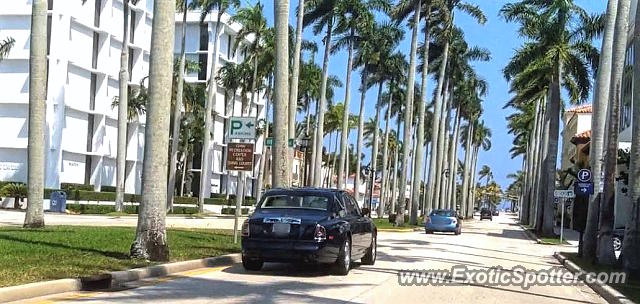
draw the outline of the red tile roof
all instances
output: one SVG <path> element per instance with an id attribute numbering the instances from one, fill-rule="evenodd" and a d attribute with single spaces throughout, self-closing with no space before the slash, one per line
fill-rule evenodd
<path id="1" fill-rule="evenodd" d="M 577 106 L 569 109 L 565 112 L 580 113 L 592 113 L 592 106 L 591 104 L 587 104 L 585 105 Z"/>
<path id="2" fill-rule="evenodd" d="M 588 142 L 591 138 L 591 130 L 587 130 L 572 137 L 571 142 L 575 144 L 580 144 Z"/>

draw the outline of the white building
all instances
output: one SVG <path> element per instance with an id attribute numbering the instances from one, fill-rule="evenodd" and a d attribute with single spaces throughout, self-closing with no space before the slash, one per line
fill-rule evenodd
<path id="1" fill-rule="evenodd" d="M 250 104 L 246 113 L 241 113 L 242 102 L 240 92 L 238 92 L 233 106 L 229 97 L 225 97 L 225 89 L 219 85 L 215 102 L 213 126 L 213 149 L 211 158 L 212 162 L 207 173 L 211 183 L 210 193 L 235 193 L 238 173 L 227 171 L 224 164 L 227 139 L 224 131 L 229 117 L 242 115 L 262 119 L 266 117 L 265 108 L 265 101 L 263 92 L 256 94 L 256 99 L 254 103 Z M 190 11 L 187 15 L 187 26 L 185 48 L 187 60 L 198 63 L 200 68 L 198 72 L 188 73 L 185 77 L 186 82 L 206 84 L 213 64 L 214 54 L 217 12 L 210 13 L 204 21 L 200 22 L 201 13 L 197 11 Z M 241 28 L 240 24 L 230 22 L 230 15 L 224 14 L 221 19 L 221 27 L 217 41 L 218 45 L 218 69 L 228 63 L 242 63 L 245 57 L 244 44 L 240 42 L 237 52 L 233 50 L 236 35 Z M 254 172 L 246 172 L 246 195 L 253 194 L 254 185 L 258 174 L 259 163 L 261 158 L 263 139 L 259 138 L 256 143 L 254 153 Z M 180 13 L 175 16 L 176 22 L 174 52 L 178 57 L 181 47 L 182 18 L 184 16 Z M 198 180 L 192 184 L 195 188 L 199 185 L 199 174 L 194 174 Z M 200 173 L 199 169 L 193 171 Z M 246 40 L 247 46 L 250 41 Z"/>
<path id="2" fill-rule="evenodd" d="M 61 183 L 92 184 L 97 191 L 103 186 L 115 186 L 117 132 L 117 108 L 112 107 L 113 99 L 118 96 L 118 76 L 123 30 L 123 0 L 89 0 L 85 1 L 49 0 L 49 23 L 47 96 L 46 103 L 46 188 L 59 188 Z M 31 1 L 6 1 L 0 13 L 0 40 L 11 36 L 16 42 L 7 58 L 0 62 L 0 131 L 0 181 L 26 182 L 27 174 L 29 55 Z M 130 87 L 138 86 L 141 80 L 148 75 L 153 4 L 153 0 L 143 0 L 130 7 Z M 125 191 L 129 193 L 139 193 L 141 186 L 142 161 L 144 145 L 145 115 L 141 116 L 129 124 Z M 204 49 L 200 44 L 199 13 L 189 13 L 187 48 L 190 59 L 206 56 L 207 72 L 213 57 L 212 21 L 205 24 L 208 34 Z M 215 118 L 214 150 L 211 167 L 212 192 L 224 190 L 220 182 L 226 175 L 222 162 L 224 117 L 220 114 Z M 242 60 L 242 56 L 230 58 L 226 52 L 228 44 L 241 25 L 227 25 L 230 16 L 223 17 L 224 29 L 220 42 L 221 63 L 227 60 Z M 253 115 L 265 116 L 262 98 L 251 109 Z M 217 112 L 221 113 L 224 97 L 223 91 L 219 89 Z M 188 75 L 187 81 L 206 82 L 197 75 Z M 179 50 L 179 31 L 176 31 L 176 50 Z M 261 142 L 257 142 L 257 151 L 261 151 Z M 182 21 L 181 14 L 176 20 Z"/>

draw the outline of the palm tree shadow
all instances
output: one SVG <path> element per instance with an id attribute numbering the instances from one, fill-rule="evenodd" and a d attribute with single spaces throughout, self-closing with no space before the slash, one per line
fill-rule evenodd
<path id="1" fill-rule="evenodd" d="M 29 244 L 37 246 L 45 246 L 54 248 L 74 250 L 88 252 L 97 254 L 116 259 L 122 260 L 129 259 L 129 255 L 121 252 L 113 251 L 100 250 L 92 248 L 87 248 L 79 247 L 63 244 L 44 241 L 28 240 L 0 234 L 0 240 L 6 240 L 16 242 Z"/>

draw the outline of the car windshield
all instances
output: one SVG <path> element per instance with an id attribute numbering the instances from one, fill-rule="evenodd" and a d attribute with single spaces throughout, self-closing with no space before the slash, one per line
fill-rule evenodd
<path id="1" fill-rule="evenodd" d="M 269 209 L 270 208 L 283 208 L 290 209 L 288 208 L 301 209 L 315 209 L 320 210 L 327 211 L 329 206 L 329 199 L 328 197 L 312 195 L 275 195 L 266 197 L 260 207 L 261 208 Z"/>
<path id="2" fill-rule="evenodd" d="M 432 210 L 431 216 L 436 216 L 449 217 L 453 217 L 454 215 L 454 211 L 450 210 L 434 210 L 433 212 Z"/>

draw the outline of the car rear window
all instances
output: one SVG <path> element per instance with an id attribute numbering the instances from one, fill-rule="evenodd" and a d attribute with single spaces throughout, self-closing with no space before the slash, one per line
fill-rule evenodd
<path id="1" fill-rule="evenodd" d="M 329 206 L 329 198 L 324 196 L 304 195 L 274 195 L 266 197 L 260 207 L 261 208 L 270 209 L 268 208 L 303 209 L 311 209 L 322 210 L 327 211 Z"/>
<path id="2" fill-rule="evenodd" d="M 433 216 L 438 216 L 451 217 L 455 216 L 454 211 L 450 210 L 435 210 L 430 214 Z"/>

